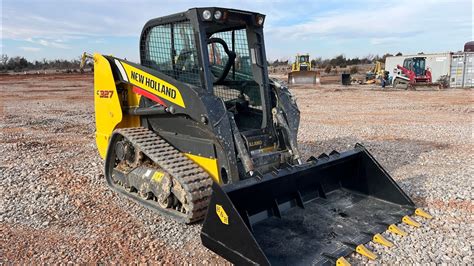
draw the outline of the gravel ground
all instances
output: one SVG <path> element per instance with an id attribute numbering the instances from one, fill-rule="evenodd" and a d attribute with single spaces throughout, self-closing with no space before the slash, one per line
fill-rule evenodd
<path id="1" fill-rule="evenodd" d="M 78 75 L 57 75 L 30 76 L 0 76 L 0 154 L 0 182 L 2 189 L 0 204 L 0 261 L 15 263 L 83 263 L 87 262 L 114 263 L 160 262 L 170 264 L 184 261 L 195 264 L 224 264 L 224 260 L 202 246 L 199 237 L 200 225 L 185 226 L 166 219 L 112 192 L 107 188 L 102 172 L 102 162 L 95 149 L 92 86 L 92 76 Z M 379 257 L 375 263 L 400 264 L 426 263 L 473 264 L 474 223 L 473 186 L 474 167 L 473 132 L 473 94 L 471 90 L 421 91 L 382 91 L 374 87 L 358 86 L 343 88 L 337 85 L 326 85 L 317 89 L 296 88 L 292 90 L 302 111 L 301 129 L 299 133 L 300 147 L 306 157 L 335 149 L 340 151 L 350 149 L 357 142 L 363 143 L 386 168 L 392 176 L 415 203 L 435 216 L 431 221 L 415 218 L 423 224 L 422 228 L 414 229 L 401 225 L 410 234 L 406 238 L 384 234 L 397 245 L 391 249 L 369 244 Z M 348 260 L 352 263 L 369 263 L 367 259 L 353 254 Z"/>

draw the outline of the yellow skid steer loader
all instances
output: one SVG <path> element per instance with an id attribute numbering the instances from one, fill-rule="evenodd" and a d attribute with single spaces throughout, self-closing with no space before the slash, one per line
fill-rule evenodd
<path id="1" fill-rule="evenodd" d="M 297 135 L 300 113 L 295 102 L 287 88 L 268 78 L 263 31 L 265 16 L 254 12 L 212 7 L 208 8 L 194 8 L 184 12 L 151 20 L 144 26 L 140 39 L 140 65 L 111 56 L 94 53 L 94 89 L 97 148 L 105 163 L 105 177 L 109 186 L 119 193 L 170 218 L 187 224 L 204 220 L 201 238 L 205 246 L 233 263 L 268 264 L 322 264 L 347 262 L 343 257 L 355 251 L 372 258 L 376 257 L 362 245 L 372 240 L 383 243 L 380 233 L 390 228 L 395 232 L 402 219 L 411 222 L 410 215 L 416 213 L 424 215 L 373 157 L 362 145 L 357 144 L 353 150 L 339 153 L 335 151 L 304 162 L 297 145 Z"/>

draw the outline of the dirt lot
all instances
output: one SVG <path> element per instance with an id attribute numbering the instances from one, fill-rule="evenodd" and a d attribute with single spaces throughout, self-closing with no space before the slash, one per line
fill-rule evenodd
<path id="1" fill-rule="evenodd" d="M 0 154 L 0 180 L 2 189 L 0 205 L 0 261 L 14 263 L 67 263 L 101 262 L 106 263 L 158 262 L 174 264 L 180 262 L 221 264 L 226 262 L 202 246 L 199 237 L 200 225 L 184 226 L 168 220 L 110 191 L 107 187 L 102 174 L 102 163 L 95 148 L 92 75 L 27 75 L 23 76 L 0 76 Z M 386 236 L 397 245 L 392 249 L 372 246 L 379 255 L 378 263 L 473 263 L 474 224 L 473 183 L 474 170 L 473 95 L 471 90 L 424 91 L 383 91 L 376 87 L 326 85 L 318 88 L 297 88 L 292 90 L 302 111 L 301 128 L 299 132 L 300 148 L 306 157 L 336 150 L 347 150 L 359 141 L 365 144 L 411 198 L 435 216 L 430 222 L 423 221 L 422 228 L 414 229 L 401 225 L 411 234 L 407 237 Z M 353 263 L 369 262 L 357 254 L 348 259 Z"/>

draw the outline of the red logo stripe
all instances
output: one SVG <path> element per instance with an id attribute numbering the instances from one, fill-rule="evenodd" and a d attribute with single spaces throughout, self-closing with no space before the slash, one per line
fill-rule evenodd
<path id="1" fill-rule="evenodd" d="M 141 95 L 156 102 L 159 104 L 164 106 L 167 107 L 167 105 L 157 96 L 147 91 L 135 86 L 134 85 L 132 90 L 133 92 Z"/>

